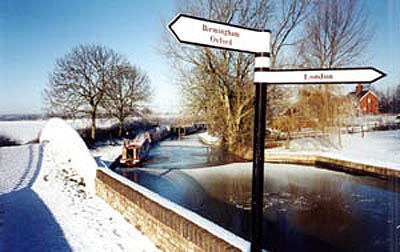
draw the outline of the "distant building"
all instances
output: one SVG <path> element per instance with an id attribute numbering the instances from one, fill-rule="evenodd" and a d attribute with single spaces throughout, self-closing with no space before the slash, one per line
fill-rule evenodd
<path id="1" fill-rule="evenodd" d="M 357 84 L 355 92 L 351 92 L 349 95 L 355 98 L 355 105 L 358 110 L 359 114 L 377 114 L 379 111 L 379 100 L 377 95 L 371 90 L 367 87 L 366 87 L 361 84 Z"/>

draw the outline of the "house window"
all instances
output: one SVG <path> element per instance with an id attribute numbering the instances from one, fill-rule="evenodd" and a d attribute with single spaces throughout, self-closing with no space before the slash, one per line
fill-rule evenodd
<path id="1" fill-rule="evenodd" d="M 367 101 L 369 105 L 371 102 L 371 98 L 369 96 Z"/>

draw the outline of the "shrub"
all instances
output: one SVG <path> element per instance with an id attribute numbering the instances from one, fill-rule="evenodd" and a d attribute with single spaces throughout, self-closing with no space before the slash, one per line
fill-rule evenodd
<path id="1" fill-rule="evenodd" d="M 110 127 L 104 128 L 97 128 L 95 133 L 96 141 L 97 142 L 93 142 L 91 138 L 91 128 L 78 129 L 77 131 L 82 138 L 86 145 L 90 148 L 96 148 L 96 143 L 100 143 L 108 141 L 112 141 L 118 139 L 119 125 L 115 124 Z M 135 121 L 133 122 L 129 122 L 124 125 L 124 132 L 122 137 L 133 138 L 138 132 L 150 129 L 155 126 L 148 123 L 139 122 Z"/>
<path id="2" fill-rule="evenodd" d="M 0 135 L 0 147 L 11 146 L 19 145 L 19 143 L 15 140 L 13 140 L 6 136 Z"/>

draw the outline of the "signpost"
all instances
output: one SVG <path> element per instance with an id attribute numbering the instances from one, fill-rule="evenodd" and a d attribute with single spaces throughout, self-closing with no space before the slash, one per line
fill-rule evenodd
<path id="1" fill-rule="evenodd" d="M 234 25 L 222 23 L 201 18 L 179 14 L 169 23 L 168 28 L 179 42 L 193 45 L 210 47 L 218 49 L 230 50 L 255 54 L 255 68 L 254 83 L 256 87 L 255 98 L 255 112 L 253 150 L 252 206 L 251 211 L 251 252 L 262 251 L 262 239 L 263 235 L 262 226 L 263 192 L 264 170 L 264 160 L 266 97 L 267 93 L 266 84 L 338 84 L 371 83 L 383 78 L 386 74 L 374 68 L 310 69 L 294 70 L 270 70 L 270 31 L 266 30 L 262 31 Z"/>

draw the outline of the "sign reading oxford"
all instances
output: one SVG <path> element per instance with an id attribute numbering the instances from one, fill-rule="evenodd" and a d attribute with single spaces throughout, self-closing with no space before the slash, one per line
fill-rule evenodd
<path id="1" fill-rule="evenodd" d="M 169 29 L 179 42 L 188 44 L 205 46 L 210 47 L 251 53 L 266 52 L 270 52 L 269 40 L 270 38 L 270 31 L 261 31 L 234 25 L 230 25 L 217 22 L 196 17 L 188 16 L 183 14 L 179 14 L 168 25 Z"/>

